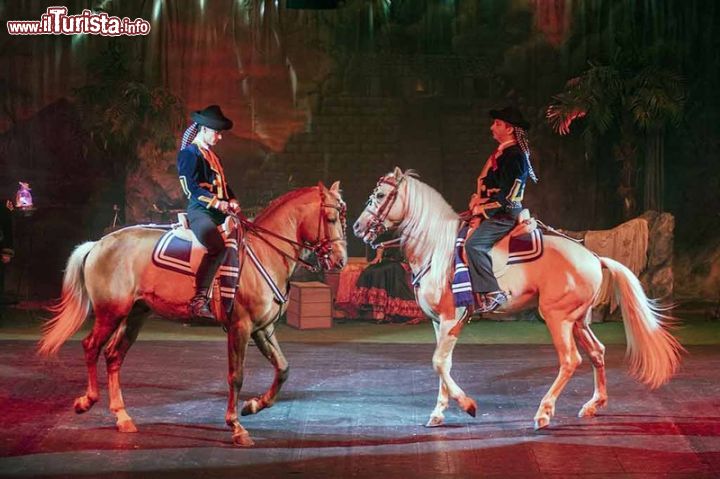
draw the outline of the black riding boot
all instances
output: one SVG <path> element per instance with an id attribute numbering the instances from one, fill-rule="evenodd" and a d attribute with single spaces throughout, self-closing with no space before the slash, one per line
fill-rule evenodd
<path id="1" fill-rule="evenodd" d="M 222 255 L 214 255 L 206 254 L 203 258 L 198 268 L 196 275 L 196 291 L 195 295 L 190 302 L 190 307 L 191 315 L 197 319 L 203 319 L 216 320 L 215 316 L 212 312 L 209 302 L 208 293 L 210 288 L 216 271 L 223 258 Z"/>
<path id="2" fill-rule="evenodd" d="M 216 319 L 210 308 L 208 293 L 208 288 L 198 288 L 195 295 L 190 302 L 190 308 L 191 314 L 194 319 L 201 319 L 216 320 Z"/>

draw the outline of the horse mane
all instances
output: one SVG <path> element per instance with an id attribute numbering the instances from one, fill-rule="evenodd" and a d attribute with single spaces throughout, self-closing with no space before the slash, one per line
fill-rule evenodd
<path id="1" fill-rule="evenodd" d="M 432 266 L 422 281 L 429 284 L 428 291 L 432 291 L 434 301 L 439 301 L 442 292 L 446 289 L 448 282 L 448 276 L 451 272 L 454 255 L 454 249 L 459 222 L 459 217 L 438 191 L 417 179 L 418 175 L 414 170 L 408 170 L 405 174 L 405 180 L 407 184 L 407 195 L 408 213 L 399 226 L 402 242 L 405 247 L 408 257 L 417 262 L 422 266 L 432 261 Z"/>
<path id="2" fill-rule="evenodd" d="M 281 206 L 293 200 L 314 190 L 318 190 L 316 185 L 311 187 L 303 187 L 292 190 L 271 201 L 269 205 L 264 209 L 255 217 L 254 222 L 259 222 L 271 215 Z"/>

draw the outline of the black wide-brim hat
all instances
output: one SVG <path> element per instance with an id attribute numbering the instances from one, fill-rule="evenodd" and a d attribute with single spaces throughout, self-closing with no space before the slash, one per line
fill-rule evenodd
<path id="1" fill-rule="evenodd" d="M 504 121 L 509 124 L 526 130 L 530 130 L 530 125 L 528 121 L 524 119 L 520 111 L 513 107 L 509 106 L 499 110 L 490 110 L 489 114 L 494 119 L 498 119 Z"/>
<path id="2" fill-rule="evenodd" d="M 233 122 L 223 115 L 222 111 L 218 105 L 211 105 L 200 111 L 191 112 L 191 119 L 198 124 L 218 131 L 229 130 L 233 128 Z"/>

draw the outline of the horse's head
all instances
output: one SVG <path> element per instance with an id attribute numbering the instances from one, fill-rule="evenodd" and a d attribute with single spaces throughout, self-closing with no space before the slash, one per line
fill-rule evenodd
<path id="1" fill-rule="evenodd" d="M 346 205 L 342 198 L 338 180 L 328 190 L 321 181 L 318 185 L 319 196 L 317 202 L 313 202 L 314 207 L 310 208 L 299 226 L 299 232 L 304 241 L 309 244 L 309 249 L 314 252 L 321 267 L 326 270 L 343 267 L 347 261 L 346 222 Z"/>
<path id="2" fill-rule="evenodd" d="M 396 167 L 393 172 L 387 174 L 379 179 L 375 188 L 369 197 L 365 208 L 353 225 L 354 234 L 366 243 L 370 244 L 383 232 L 394 229 L 401 223 L 405 216 L 406 204 L 403 186 L 407 184 L 407 173 L 403 173 L 401 169 Z"/>

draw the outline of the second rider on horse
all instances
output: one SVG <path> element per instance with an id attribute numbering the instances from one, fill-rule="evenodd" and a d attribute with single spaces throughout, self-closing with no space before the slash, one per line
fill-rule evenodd
<path id="1" fill-rule="evenodd" d="M 229 186 L 220 160 L 212 149 L 222 137 L 222 131 L 231 129 L 234 123 L 224 116 L 219 106 L 211 105 L 203 110 L 192 112 L 191 117 L 193 122 L 184 134 L 177 160 L 177 165 L 181 186 L 188 200 L 187 212 L 191 230 L 207 250 L 197 270 L 195 280 L 195 293 L 190 303 L 190 312 L 193 317 L 199 319 L 216 319 L 209 306 L 208 293 L 217 269 L 223 261 L 226 253 L 225 244 L 218 227 L 223 224 L 228 213 L 239 213 L 240 206 L 232 190 Z"/>
<path id="2" fill-rule="evenodd" d="M 507 294 L 501 290 L 494 275 L 490 251 L 495 243 L 512 230 L 522 209 L 522 201 L 528 176 L 537 183 L 537 179 L 530 163 L 530 153 L 527 138 L 527 131 L 530 125 L 514 107 L 507 107 L 501 110 L 491 110 L 490 115 L 493 120 L 490 130 L 498 146 L 486 162 L 477 180 L 477 191 L 472 195 L 469 206 L 473 216 L 479 219 L 480 223 L 466 243 L 466 252 L 473 291 L 477 305 L 476 311 L 483 313 L 492 311 L 508 301 Z"/>

